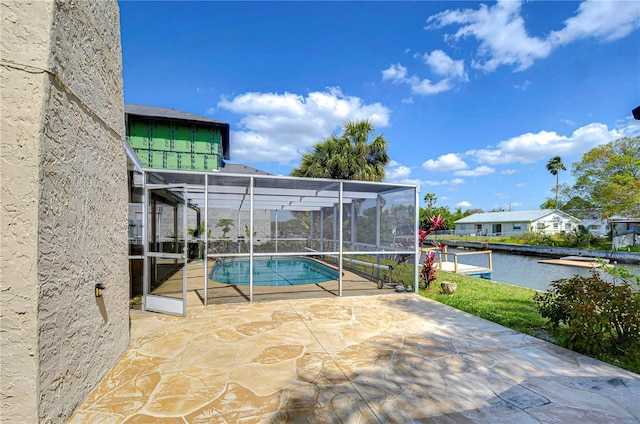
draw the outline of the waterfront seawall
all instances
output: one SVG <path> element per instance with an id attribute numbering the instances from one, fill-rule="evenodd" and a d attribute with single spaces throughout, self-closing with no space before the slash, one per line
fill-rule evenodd
<path id="1" fill-rule="evenodd" d="M 598 257 L 622 264 L 640 264 L 640 253 L 615 251 L 597 250 L 548 246 L 519 245 L 500 243 L 463 241 L 451 240 L 437 240 L 439 242 L 455 248 L 463 248 L 481 250 L 488 249 L 494 251 L 522 255 L 537 256 L 557 258 L 568 256 Z"/>

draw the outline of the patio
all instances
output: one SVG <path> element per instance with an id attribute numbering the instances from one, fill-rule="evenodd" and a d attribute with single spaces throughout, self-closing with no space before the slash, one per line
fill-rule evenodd
<path id="1" fill-rule="evenodd" d="M 71 417 L 69 423 L 100 422 L 186 422 L 191 423 L 268 422 L 377 423 L 434 422 L 549 423 L 553 422 L 632 423 L 640 422 L 640 376 L 524 335 L 414 294 L 391 294 L 372 296 L 340 297 L 202 306 L 190 305 L 186 318 L 139 311 L 131 311 L 131 345 L 122 358 Z"/>

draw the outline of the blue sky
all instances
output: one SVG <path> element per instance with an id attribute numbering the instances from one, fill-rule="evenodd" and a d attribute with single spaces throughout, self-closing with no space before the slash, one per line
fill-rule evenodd
<path id="1" fill-rule="evenodd" d="M 120 2 L 125 98 L 126 103 L 170 107 L 230 123 L 232 162 L 243 163 L 283 176 L 299 163 L 300 154 L 331 133 L 338 133 L 344 120 L 371 119 L 388 141 L 392 164 L 387 170 L 387 181 L 420 184 L 421 194 L 436 193 L 439 207 L 526 210 L 537 209 L 546 198 L 552 198 L 555 179 L 545 168 L 548 159 L 559 154 L 569 170 L 560 174 L 560 183 L 573 184 L 569 166 L 591 148 L 620 137 L 640 135 L 640 121 L 634 121 L 630 111 L 640 104 L 640 1 L 420 2 Z"/>

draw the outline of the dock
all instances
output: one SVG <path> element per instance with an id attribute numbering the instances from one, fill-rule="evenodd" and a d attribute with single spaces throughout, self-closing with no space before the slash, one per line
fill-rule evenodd
<path id="1" fill-rule="evenodd" d="M 601 265 L 597 258 L 590 257 L 572 256 L 568 256 L 557 259 L 547 259 L 539 260 L 538 263 L 547 264 L 570 266 L 584 268 L 596 268 L 601 266 Z M 612 267 L 612 265 L 608 264 L 609 261 L 605 259 L 604 261 L 607 267 Z"/>
<path id="2" fill-rule="evenodd" d="M 437 256 L 436 264 L 439 270 L 480 278 L 490 279 L 492 268 L 492 251 L 490 250 L 463 252 L 458 253 L 448 252 L 445 245 L 444 250 L 433 248 L 421 248 L 421 252 L 424 253 L 435 252 Z M 462 257 L 472 255 L 480 255 L 487 255 L 487 267 L 466 264 L 459 262 L 459 257 Z"/>

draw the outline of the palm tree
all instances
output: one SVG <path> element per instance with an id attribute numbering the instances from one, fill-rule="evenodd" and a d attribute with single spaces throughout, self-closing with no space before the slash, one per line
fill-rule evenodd
<path id="1" fill-rule="evenodd" d="M 427 205 L 427 209 L 429 209 L 430 210 L 435 204 L 437 200 L 436 194 L 432 192 L 428 192 L 424 197 L 424 201 Z"/>
<path id="2" fill-rule="evenodd" d="M 556 176 L 555 197 L 555 208 L 558 209 L 558 202 L 559 180 L 559 172 L 562 170 L 567 170 L 560 156 L 555 156 L 550 159 L 546 165 L 546 168 L 551 174 Z"/>
<path id="3" fill-rule="evenodd" d="M 362 120 L 358 121 L 346 121 L 343 125 L 343 131 L 339 136 L 331 135 L 325 139 L 315 144 L 311 152 L 303 153 L 300 165 L 292 170 L 291 175 L 301 177 L 373 181 L 382 181 L 385 176 L 385 169 L 390 160 L 387 150 L 387 142 L 382 134 L 377 136 L 372 142 L 368 143 L 368 138 L 374 134 L 375 128 L 370 120 Z"/>
<path id="4" fill-rule="evenodd" d="M 375 130 L 373 123 L 369 120 L 361 120 L 357 121 L 344 121 L 341 135 L 332 135 L 315 144 L 311 152 L 303 153 L 300 165 L 292 170 L 291 175 L 299 177 L 370 181 L 379 182 L 385 178 L 385 169 L 390 160 L 387 150 L 387 142 L 383 135 L 378 135 L 369 144 L 367 139 L 374 134 Z M 354 220 L 358 216 L 361 202 L 355 201 L 355 216 L 351 217 L 345 204 L 345 215 Z M 358 239 L 354 231 L 353 240 Z"/>

